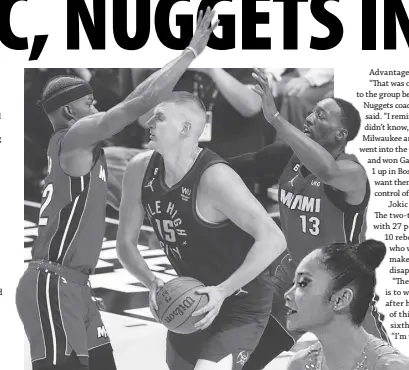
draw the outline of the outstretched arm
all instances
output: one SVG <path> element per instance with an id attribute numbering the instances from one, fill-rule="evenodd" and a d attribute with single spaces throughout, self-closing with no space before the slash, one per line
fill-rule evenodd
<path id="1" fill-rule="evenodd" d="M 252 117 L 261 111 L 261 100 L 257 94 L 248 86 L 238 80 L 223 69 L 219 68 L 213 68 L 208 71 L 210 76 L 216 84 L 220 91 L 229 103 L 244 117 Z"/>
<path id="2" fill-rule="evenodd" d="M 160 102 L 163 97 L 168 95 L 173 89 L 177 82 L 193 60 L 195 56 L 191 49 L 187 48 L 181 54 L 181 55 L 153 74 L 142 83 L 121 103 L 114 107 L 104 114 L 97 114 L 78 121 L 71 128 L 65 135 L 61 147 L 61 152 L 70 152 L 83 149 L 88 149 L 100 141 L 110 137 L 117 133 Z M 189 46 L 199 54 L 204 50 L 211 34 L 219 22 L 215 22 L 211 27 L 211 22 L 215 13 L 208 8 L 204 16 L 200 14 L 196 31 Z"/>
<path id="3" fill-rule="evenodd" d="M 361 192 L 366 186 L 366 175 L 364 169 L 358 164 L 348 160 L 336 161 L 332 155 L 324 148 L 295 127 L 278 114 L 272 93 L 272 82 L 260 69 L 255 69 L 254 76 L 258 84 L 254 89 L 262 98 L 263 111 L 266 119 L 270 124 L 274 126 L 279 134 L 287 143 L 292 149 L 294 153 L 307 168 L 324 183 L 344 192 L 348 193 L 357 191 Z"/>
<path id="4" fill-rule="evenodd" d="M 280 177 L 289 160 L 293 154 L 292 149 L 286 144 L 281 142 L 279 143 L 274 143 L 266 146 L 257 152 L 246 153 L 233 157 L 227 159 L 233 168 L 239 175 L 243 179 L 260 179 L 266 176 L 274 176 L 278 179 Z"/>

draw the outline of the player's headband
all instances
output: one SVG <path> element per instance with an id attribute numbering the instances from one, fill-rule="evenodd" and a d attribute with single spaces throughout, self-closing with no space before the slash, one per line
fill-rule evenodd
<path id="1" fill-rule="evenodd" d="M 47 114 L 54 111 L 59 108 L 71 102 L 81 98 L 88 95 L 93 94 L 93 91 L 89 83 L 85 83 L 80 85 L 79 85 L 59 94 L 55 95 L 44 101 L 38 101 L 38 104 L 41 104 L 44 110 Z"/>

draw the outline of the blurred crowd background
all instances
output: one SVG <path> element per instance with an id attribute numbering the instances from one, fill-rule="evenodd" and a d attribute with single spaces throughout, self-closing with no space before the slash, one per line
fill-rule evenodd
<path id="1" fill-rule="evenodd" d="M 259 96 L 248 87 L 256 82 L 252 76 L 252 69 L 189 69 L 181 78 L 175 89 L 179 91 L 187 91 L 195 94 L 202 99 L 208 111 L 208 116 L 212 123 L 211 140 L 201 142 L 202 146 L 210 148 L 225 158 L 248 152 L 256 151 L 267 145 L 281 140 L 273 129 L 264 119 Z M 89 81 L 94 91 L 96 107 L 99 111 L 105 111 L 119 103 L 156 69 L 94 69 L 80 68 L 78 69 L 25 69 L 25 96 L 24 107 L 25 159 L 24 167 L 25 181 L 25 200 L 41 201 L 41 184 L 46 172 L 47 161 L 46 152 L 49 139 L 52 134 L 52 127 L 41 107 L 37 105 L 46 82 L 51 78 L 58 75 L 74 75 Z M 334 69 L 270 68 L 264 70 L 271 75 L 274 82 L 276 103 L 282 115 L 295 126 L 302 129 L 306 117 L 317 102 L 326 97 L 332 97 L 334 93 Z M 109 169 L 113 173 L 117 172 L 110 181 L 121 181 L 120 175 L 129 159 L 141 150 L 145 150 L 149 137 L 146 124 L 151 112 L 136 120 L 123 131 L 104 143 Z M 276 198 L 275 186 L 277 179 L 267 178 L 259 182 L 247 182 L 247 186 L 267 208 Z M 109 204 L 116 208 L 120 197 L 115 191 L 109 197 Z M 121 188 L 118 182 L 112 189 Z"/>

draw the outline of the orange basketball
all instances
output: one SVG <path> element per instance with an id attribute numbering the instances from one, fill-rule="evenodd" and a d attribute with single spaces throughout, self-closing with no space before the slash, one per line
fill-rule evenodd
<path id="1" fill-rule="evenodd" d="M 196 294 L 196 290 L 205 286 L 202 282 L 190 277 L 180 277 L 172 280 L 165 284 L 157 293 L 157 303 L 158 307 L 157 314 L 160 322 L 171 331 L 180 334 L 189 334 L 198 330 L 193 326 L 207 314 L 197 316 L 191 316 L 193 312 L 197 311 L 208 303 L 208 296 L 205 294 Z"/>

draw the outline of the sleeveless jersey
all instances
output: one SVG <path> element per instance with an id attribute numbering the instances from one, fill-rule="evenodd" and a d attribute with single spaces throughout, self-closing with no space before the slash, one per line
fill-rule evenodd
<path id="1" fill-rule="evenodd" d="M 297 157 L 293 156 L 288 163 L 279 180 L 279 198 L 280 218 L 282 229 L 287 241 L 287 247 L 292 259 L 297 264 L 314 249 L 333 243 L 357 243 L 363 240 L 366 226 L 365 219 L 370 193 L 369 182 L 367 181 L 365 197 L 361 204 L 355 206 L 347 203 L 344 199 L 344 193 L 337 190 L 323 183 L 305 168 Z M 354 156 L 343 153 L 336 160 L 349 160 L 359 163 Z"/>
<path id="2" fill-rule="evenodd" d="M 60 166 L 59 155 L 61 140 L 68 129 L 56 131 L 50 140 L 47 153 L 48 159 L 48 170 L 42 197 L 42 202 L 39 217 L 39 225 L 38 236 L 33 246 L 32 252 L 33 260 L 47 260 L 61 264 L 88 274 L 93 272 L 98 261 L 105 230 L 106 199 L 107 189 L 107 168 L 103 150 L 98 145 L 94 151 L 94 164 L 91 170 L 86 175 L 79 177 L 72 177 L 64 173 Z"/>
<path id="3" fill-rule="evenodd" d="M 241 266 L 255 239 L 229 220 L 216 224 L 209 223 L 200 218 L 197 212 L 196 203 L 197 188 L 202 174 L 207 168 L 218 163 L 226 163 L 223 159 L 209 149 L 202 149 L 194 164 L 184 177 L 172 187 L 168 187 L 165 183 L 164 178 L 165 171 L 163 158 L 159 153 L 154 152 L 147 167 L 142 186 L 142 201 L 146 214 L 149 219 L 170 262 L 179 276 L 189 276 L 197 279 L 206 285 L 218 285 L 226 279 Z"/>

